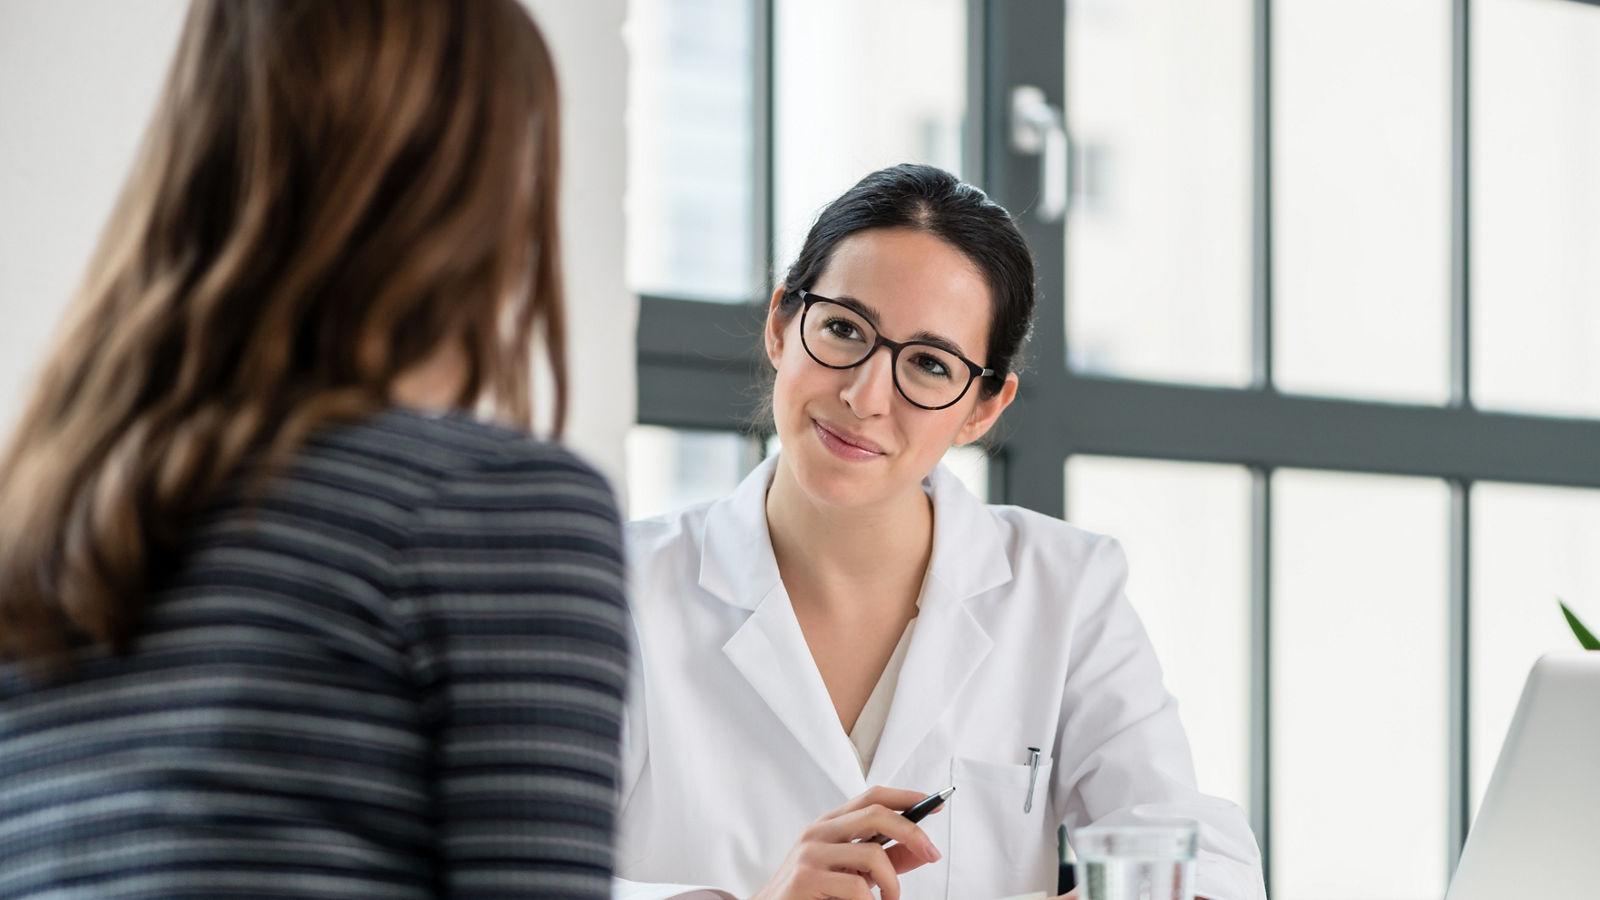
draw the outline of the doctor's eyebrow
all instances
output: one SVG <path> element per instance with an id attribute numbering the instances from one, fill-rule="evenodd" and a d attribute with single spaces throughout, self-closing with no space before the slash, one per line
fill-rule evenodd
<path id="1" fill-rule="evenodd" d="M 942 335 L 930 331 L 922 330 L 896 343 L 916 342 L 930 344 L 961 356 L 966 356 L 965 352 L 958 343 Z M 874 307 L 850 295 L 825 298 L 851 309 L 861 315 L 881 334 L 880 315 Z"/>

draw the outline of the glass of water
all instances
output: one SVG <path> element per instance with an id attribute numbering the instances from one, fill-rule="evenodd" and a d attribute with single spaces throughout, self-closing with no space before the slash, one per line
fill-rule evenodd
<path id="1" fill-rule="evenodd" d="M 1071 843 L 1077 858 L 1075 869 L 1077 883 L 1082 900 L 1193 900 L 1193 870 L 1198 830 L 1193 823 L 1152 826 L 1090 826 L 1073 831 Z"/>

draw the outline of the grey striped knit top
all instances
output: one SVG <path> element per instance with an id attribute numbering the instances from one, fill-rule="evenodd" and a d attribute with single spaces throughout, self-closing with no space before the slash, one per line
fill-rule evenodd
<path id="1" fill-rule="evenodd" d="M 391 410 L 364 424 L 325 429 L 252 507 L 225 499 L 192 530 L 190 544 L 151 600 L 139 641 L 125 657 L 88 654 L 69 679 L 39 686 L 0 668 L 0 898 L 423 898 L 440 896 L 598 898 L 609 894 L 620 724 L 628 654 L 619 521 L 610 491 L 599 476 L 564 450 L 483 424 Z"/>

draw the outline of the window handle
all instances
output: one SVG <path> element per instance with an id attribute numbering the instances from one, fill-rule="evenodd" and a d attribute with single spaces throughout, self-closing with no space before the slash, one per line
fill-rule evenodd
<path id="1" fill-rule="evenodd" d="M 1043 90 L 1033 84 L 1013 87 L 1011 94 L 1010 117 L 1011 147 L 1017 153 L 1040 156 L 1040 191 L 1034 214 L 1042 223 L 1055 224 L 1062 220 L 1066 211 L 1069 193 L 1068 140 L 1061 108 L 1048 103 Z"/>

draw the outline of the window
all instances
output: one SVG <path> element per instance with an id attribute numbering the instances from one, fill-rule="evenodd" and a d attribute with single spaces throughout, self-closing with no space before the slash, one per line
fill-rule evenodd
<path id="1" fill-rule="evenodd" d="M 1276 385 L 1286 390 L 1338 396 L 1437 404 L 1449 399 L 1450 224 L 1450 1 L 1442 0 L 1301 0 L 1273 6 L 1271 76 L 1272 287 Z"/>
<path id="2" fill-rule="evenodd" d="M 1273 612 L 1269 650 L 1274 661 L 1270 735 L 1273 764 L 1270 793 L 1275 878 L 1273 895 L 1281 900 L 1439 898 L 1446 888 L 1447 767 L 1440 764 L 1448 755 L 1449 491 L 1443 481 L 1283 469 L 1276 474 L 1272 508 Z M 1361 834 L 1359 851 L 1352 850 L 1349 836 Z"/>
<path id="3" fill-rule="evenodd" d="M 1070 225 L 1065 234 L 1068 356 L 1075 370 L 1091 374 L 1237 386 L 1250 381 L 1251 99 L 1250 0 L 1165 0 L 1138 4 L 1094 0 L 1066 4 L 1065 86 L 1068 130 L 1076 149 L 1071 158 Z"/>
<path id="4" fill-rule="evenodd" d="M 1600 284 L 1600 167 L 1600 108 L 1592 90 L 1600 81 L 1600 7 L 1561 0 L 1474 0 L 1472 7 L 1472 156 L 1473 238 L 1471 243 L 1473 387 L 1476 402 L 1485 407 L 1559 415 L 1600 416 Z"/>
<path id="5" fill-rule="evenodd" d="M 629 433 L 625 446 L 628 489 L 628 519 L 647 518 L 698 503 L 714 500 L 731 493 L 744 475 L 760 460 L 757 442 L 737 432 L 677 429 L 637 424 Z"/>
<path id="6" fill-rule="evenodd" d="M 907 161 L 924 162 L 962 173 L 962 131 L 966 105 L 966 12 L 963 0 L 779 0 L 774 5 L 773 185 L 776 277 L 793 260 L 820 208 L 872 170 Z"/>
<path id="7" fill-rule="evenodd" d="M 758 88 L 751 79 L 757 34 L 750 0 L 633 0 L 625 29 L 630 55 L 628 116 L 627 261 L 629 283 L 641 293 L 737 303 L 748 301 L 760 288 L 757 238 L 756 138 L 751 125 L 757 112 Z"/>
<path id="8" fill-rule="evenodd" d="M 1251 479 L 1244 467 L 1076 455 L 1067 462 L 1067 514 L 1073 523 L 1119 539 L 1129 564 L 1127 591 L 1156 648 L 1168 689 L 1178 700 L 1180 716 L 1190 740 L 1200 789 L 1245 806 L 1250 797 L 1250 648 L 1251 644 L 1250 551 Z"/>

